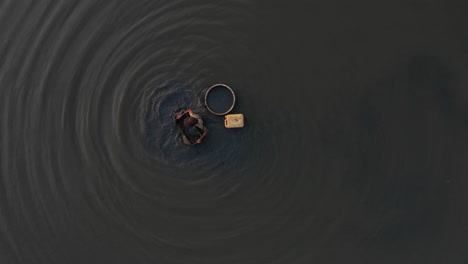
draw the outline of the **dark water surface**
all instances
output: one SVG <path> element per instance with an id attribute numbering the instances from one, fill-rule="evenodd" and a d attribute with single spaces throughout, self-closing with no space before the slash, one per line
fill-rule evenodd
<path id="1" fill-rule="evenodd" d="M 253 264 L 288 263 L 468 263 L 468 22 L 466 1 L 310 1 L 306 2 L 214 1 L 88 1 L 2 0 L 0 10 L 0 263 L 148 263 Z M 247 127 L 239 130 L 224 129 L 222 117 L 211 115 L 202 104 L 205 90 L 216 83 L 225 83 L 235 90 L 238 101 L 233 113 L 244 113 Z M 210 131 L 204 143 L 191 149 L 182 143 L 172 117 L 181 108 L 191 108 L 202 115 Z"/>

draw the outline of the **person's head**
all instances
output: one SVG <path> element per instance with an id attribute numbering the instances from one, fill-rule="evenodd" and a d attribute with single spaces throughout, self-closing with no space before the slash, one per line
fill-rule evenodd
<path id="1" fill-rule="evenodd" d="M 184 126 L 187 127 L 192 127 L 196 125 L 198 121 L 196 118 L 192 117 L 187 117 L 189 118 L 185 118 L 184 122 Z"/>

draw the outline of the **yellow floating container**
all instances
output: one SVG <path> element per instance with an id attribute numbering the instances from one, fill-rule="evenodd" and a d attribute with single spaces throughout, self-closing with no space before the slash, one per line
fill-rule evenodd
<path id="1" fill-rule="evenodd" d="M 225 127 L 228 128 L 240 128 L 244 127 L 244 118 L 243 114 L 230 114 L 225 116 Z"/>

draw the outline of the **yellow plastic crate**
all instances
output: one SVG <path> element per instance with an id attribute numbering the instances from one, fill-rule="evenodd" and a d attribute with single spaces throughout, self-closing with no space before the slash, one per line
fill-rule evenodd
<path id="1" fill-rule="evenodd" d="M 243 114 L 230 114 L 225 116 L 225 127 L 228 128 L 240 128 L 244 127 L 244 118 Z"/>

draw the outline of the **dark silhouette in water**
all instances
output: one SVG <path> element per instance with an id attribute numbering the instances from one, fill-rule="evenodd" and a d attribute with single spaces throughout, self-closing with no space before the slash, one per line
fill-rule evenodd
<path id="1" fill-rule="evenodd" d="M 192 146 L 201 143 L 201 140 L 208 134 L 208 129 L 203 125 L 203 121 L 199 115 L 194 113 L 191 108 L 187 110 L 182 113 L 176 116 L 176 123 L 180 130 L 182 135 L 183 142 L 186 144 Z"/>

